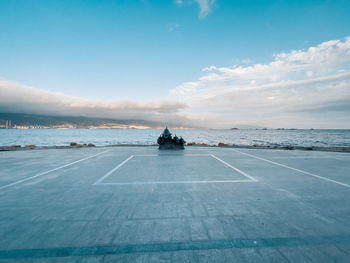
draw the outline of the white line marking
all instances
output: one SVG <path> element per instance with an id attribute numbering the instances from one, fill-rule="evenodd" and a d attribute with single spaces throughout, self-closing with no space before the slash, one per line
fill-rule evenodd
<path id="1" fill-rule="evenodd" d="M 155 157 L 160 155 L 154 154 L 141 154 L 139 155 L 135 155 L 133 156 L 147 157 Z"/>
<path id="2" fill-rule="evenodd" d="M 257 181 L 249 180 L 215 180 L 211 181 L 163 181 L 143 182 L 130 182 L 110 183 L 100 183 L 95 185 L 141 185 L 160 184 L 185 184 L 210 183 L 234 183 L 251 182 L 255 182 Z"/>
<path id="3" fill-rule="evenodd" d="M 117 170 L 121 167 L 127 162 L 135 156 L 133 155 L 132 155 L 129 157 L 121 163 L 111 170 L 106 174 L 96 181 L 93 185 L 101 184 L 99 183 L 101 182 L 108 177 Z"/>
<path id="4" fill-rule="evenodd" d="M 22 183 L 35 178 L 42 176 L 47 174 L 58 170 L 72 165 L 78 163 L 92 158 L 107 152 L 110 150 L 105 150 L 107 151 L 104 151 L 94 155 L 81 159 L 68 164 L 55 168 L 45 172 L 40 173 L 30 177 L 25 178 L 15 182 L 5 185 L 0 187 L 0 190 Z"/>
<path id="5" fill-rule="evenodd" d="M 138 157 L 149 157 L 166 156 L 210 156 L 210 154 L 142 154 L 136 155 L 136 154 L 133 156 Z"/>
<path id="6" fill-rule="evenodd" d="M 134 157 L 145 157 L 164 156 L 162 155 L 145 155 L 132 155 L 119 164 L 114 168 L 106 174 L 97 180 L 93 185 L 139 185 L 162 184 L 185 184 L 208 183 L 231 183 L 254 182 L 258 182 L 258 180 L 249 175 L 235 167 L 229 164 L 212 154 L 185 154 L 188 156 L 210 156 L 219 161 L 230 168 L 236 171 L 250 179 L 251 180 L 214 180 L 194 181 L 196 180 L 188 181 L 161 181 L 139 182 L 123 182 L 101 183 L 103 181 L 117 170 Z M 183 156 L 182 154 L 178 156 Z"/>
<path id="7" fill-rule="evenodd" d="M 330 179 L 329 178 L 320 176 L 312 173 L 295 168 L 279 163 L 269 160 L 256 156 L 251 154 L 245 153 L 235 149 L 230 149 L 237 152 L 251 157 L 257 159 L 273 164 L 286 168 L 302 173 L 308 175 L 312 176 L 319 179 L 327 181 L 344 186 L 350 188 L 350 185 Z"/>
<path id="8" fill-rule="evenodd" d="M 229 164 L 216 156 L 212 154 L 209 156 L 211 156 L 222 163 L 236 171 L 245 176 L 251 180 L 255 182 L 259 181 L 258 180 L 249 175 L 237 168 Z"/>

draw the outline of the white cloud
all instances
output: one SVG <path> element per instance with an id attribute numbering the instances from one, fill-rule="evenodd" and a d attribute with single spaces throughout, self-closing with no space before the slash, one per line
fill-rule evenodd
<path id="1" fill-rule="evenodd" d="M 198 82 L 187 82 L 180 85 L 175 89 L 174 90 L 170 90 L 170 93 L 174 95 L 179 94 L 185 94 L 193 92 L 197 91 L 196 90 L 198 86 L 199 88 L 200 83 Z"/>
<path id="2" fill-rule="evenodd" d="M 185 103 L 177 101 L 160 101 L 150 102 L 120 101 L 106 102 L 73 97 L 59 93 L 55 93 L 26 86 L 16 83 L 0 79 L 0 112 L 9 112 L 26 113 L 50 115 L 83 116 L 135 120 L 145 120 L 171 123 L 174 124 L 179 124 L 183 117 L 178 112 L 188 106 Z"/>
<path id="3" fill-rule="evenodd" d="M 282 53 L 275 55 L 275 59 L 278 60 L 283 61 L 288 64 L 300 64 L 304 66 L 304 69 L 309 68 L 321 73 L 329 72 L 333 70 L 339 69 L 343 64 L 345 62 L 350 60 L 350 37 L 347 37 L 344 42 L 337 40 L 333 40 L 321 43 L 321 44 L 315 47 L 310 47 L 307 51 L 299 50 L 294 50 L 288 53 Z"/>
<path id="4" fill-rule="evenodd" d="M 224 118 L 226 123 L 222 127 L 229 127 L 237 123 L 247 122 L 254 124 L 273 126 L 301 127 L 307 125 L 323 127 L 350 127 L 350 115 L 348 111 L 349 107 L 344 107 L 344 101 L 350 102 L 350 37 L 343 40 L 334 40 L 325 42 L 305 50 L 294 50 L 274 55 L 273 59 L 270 63 L 247 66 L 222 67 L 213 65 L 203 69 L 203 75 L 197 80 L 183 83 L 170 92 L 191 105 L 187 112 L 191 112 L 194 116 L 204 116 L 216 120 L 216 124 L 221 123 Z M 327 125 L 324 114 L 327 110 L 330 117 Z M 348 119 L 347 123 L 335 123 L 342 116 L 341 120 Z"/>
<path id="5" fill-rule="evenodd" d="M 203 69 L 203 71 L 208 73 L 199 79 L 197 87 L 204 88 L 212 84 L 215 85 L 228 82 L 232 85 L 244 85 L 253 79 L 257 83 L 265 84 L 267 82 L 273 82 L 290 79 L 299 79 L 305 76 L 319 76 L 327 74 L 331 74 L 343 69 L 344 63 L 350 61 L 350 36 L 343 41 L 337 40 L 329 41 L 322 43 L 315 47 L 310 47 L 307 51 L 299 50 L 294 50 L 288 53 L 281 53 L 274 55 L 274 60 L 266 64 L 255 64 L 251 66 L 245 66 L 224 67 L 210 66 Z M 192 86 L 195 81 L 192 81 Z M 180 84 L 183 86 L 186 84 Z"/>
<path id="6" fill-rule="evenodd" d="M 202 19 L 206 17 L 211 11 L 213 6 L 214 6 L 216 0 L 174 0 L 174 2 L 177 6 L 181 7 L 185 5 L 191 5 L 193 1 L 194 2 L 198 5 L 199 9 L 199 18 Z"/>
<path id="7" fill-rule="evenodd" d="M 210 12 L 215 2 L 215 0 L 195 0 L 199 6 L 200 10 L 199 15 L 200 18 L 205 18 Z"/>
<path id="8" fill-rule="evenodd" d="M 168 24 L 166 25 L 168 32 L 169 32 L 171 33 L 177 31 L 179 29 L 180 25 L 178 24 Z"/>
<path id="9" fill-rule="evenodd" d="M 179 6 L 182 6 L 183 2 L 182 0 L 174 0 L 175 4 Z"/>
<path id="10" fill-rule="evenodd" d="M 307 71 L 306 74 L 307 77 L 312 77 L 313 73 L 312 71 Z"/>
<path id="11" fill-rule="evenodd" d="M 343 40 L 335 40 L 325 42 L 305 50 L 294 50 L 274 55 L 272 61 L 264 64 L 242 65 L 227 67 L 221 67 L 215 64 L 202 69 L 202 76 L 197 79 L 183 83 L 169 92 L 173 99 L 169 101 L 142 102 L 130 101 L 121 101 L 107 102 L 83 99 L 37 89 L 0 79 L 0 111 L 31 113 L 54 115 L 63 115 L 100 117 L 122 119 L 146 120 L 178 125 L 197 126 L 219 128 L 228 128 L 243 125 L 254 125 L 274 127 L 327 128 L 350 128 L 350 37 Z"/>

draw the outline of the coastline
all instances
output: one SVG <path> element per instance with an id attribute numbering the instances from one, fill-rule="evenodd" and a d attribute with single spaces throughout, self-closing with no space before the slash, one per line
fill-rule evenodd
<path id="1" fill-rule="evenodd" d="M 286 150 L 293 151 L 291 150 L 312 151 L 339 152 L 346 153 L 350 153 L 350 146 L 346 147 L 338 147 L 334 146 L 330 147 L 326 147 L 314 146 L 310 147 L 287 145 L 289 146 L 280 146 L 248 145 L 239 145 L 219 143 L 217 145 L 213 145 L 202 143 L 196 143 L 192 142 L 187 144 L 186 147 L 205 147 L 226 148 L 249 149 L 254 149 L 277 150 Z M 0 152 L 11 151 L 33 150 L 56 149 L 67 149 L 90 148 L 118 147 L 152 147 L 159 146 L 156 144 L 116 144 L 99 146 L 82 144 L 78 144 L 73 146 L 67 145 L 58 146 L 54 145 L 50 146 L 43 146 L 27 145 L 23 146 L 19 145 L 4 146 L 0 146 Z"/>

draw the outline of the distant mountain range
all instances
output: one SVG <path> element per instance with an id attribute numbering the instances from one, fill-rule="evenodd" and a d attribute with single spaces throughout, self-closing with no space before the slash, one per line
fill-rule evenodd
<path id="1" fill-rule="evenodd" d="M 5 127 L 6 123 L 12 127 L 23 127 L 21 128 L 30 127 L 34 128 L 37 127 L 42 127 L 49 128 L 47 127 L 58 128 L 153 128 L 164 127 L 159 123 L 141 120 L 121 120 L 105 118 L 95 118 L 79 116 L 51 116 L 30 114 L 10 113 L 0 113 L 0 126 Z"/>
<path id="2" fill-rule="evenodd" d="M 32 114 L 16 113 L 0 113 L 0 128 L 63 128 L 136 128 L 140 129 L 149 128 L 164 128 L 164 123 L 155 122 L 143 120 L 125 120 L 106 118 L 102 118 L 78 116 L 56 116 Z M 251 125 L 237 125 L 236 128 L 231 128 L 231 130 L 240 129 L 254 129 L 258 128 L 261 129 L 262 127 Z M 200 128 L 195 126 L 189 127 L 179 127 L 170 125 L 171 128 Z"/>

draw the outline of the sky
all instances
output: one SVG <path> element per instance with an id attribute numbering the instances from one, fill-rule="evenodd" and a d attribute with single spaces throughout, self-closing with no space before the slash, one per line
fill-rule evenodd
<path id="1" fill-rule="evenodd" d="M 169 125 L 223 128 L 253 126 L 277 128 L 350 128 L 350 0 L 317 1 L 254 0 L 165 0 L 161 1 L 141 0 L 136 1 L 100 0 L 51 1 L 43 0 L 0 0 L 0 111 L 5 112 L 102 117 L 155 121 Z"/>

